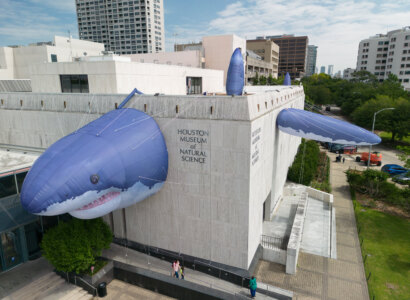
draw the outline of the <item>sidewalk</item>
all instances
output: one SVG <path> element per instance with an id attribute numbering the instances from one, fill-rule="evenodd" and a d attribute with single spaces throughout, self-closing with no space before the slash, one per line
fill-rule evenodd
<path id="1" fill-rule="evenodd" d="M 344 171 L 348 169 L 349 165 L 353 166 L 355 162 L 346 160 L 345 164 L 334 162 L 336 154 L 329 153 L 331 164 L 331 174 L 332 192 L 334 196 L 334 206 L 336 210 L 337 259 L 333 259 L 300 252 L 297 271 L 296 275 L 286 275 L 284 266 L 277 264 L 264 261 L 260 261 L 255 271 L 258 280 L 275 286 L 295 292 L 295 299 L 348 299 L 354 300 L 369 299 L 369 298 L 359 242 L 350 192 Z"/>
<path id="2" fill-rule="evenodd" d="M 149 256 L 140 252 L 114 244 L 111 244 L 110 249 L 103 251 L 103 257 L 148 270 L 171 277 L 171 263 L 154 257 Z M 233 295 L 250 297 L 249 289 L 245 288 L 203 273 L 186 268 L 185 269 L 185 280 L 194 283 L 207 287 L 229 293 Z M 275 299 L 258 293 L 257 293 L 256 299 Z"/>

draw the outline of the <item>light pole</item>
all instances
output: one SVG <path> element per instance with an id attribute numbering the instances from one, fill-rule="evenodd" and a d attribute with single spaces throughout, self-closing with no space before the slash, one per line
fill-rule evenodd
<path id="1" fill-rule="evenodd" d="M 386 108 L 382 109 L 374 113 L 374 115 L 372 127 L 372 133 L 374 133 L 374 129 L 375 125 L 376 115 L 380 112 L 387 110 L 393 110 L 396 108 Z M 369 148 L 369 152 L 368 159 L 367 168 L 368 170 L 370 165 L 370 161 L 372 145 L 370 145 Z"/>

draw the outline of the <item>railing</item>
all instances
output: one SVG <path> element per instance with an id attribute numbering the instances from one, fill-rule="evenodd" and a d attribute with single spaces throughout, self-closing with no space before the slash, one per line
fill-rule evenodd
<path id="1" fill-rule="evenodd" d="M 62 277 L 67 280 L 68 283 L 71 283 L 83 289 L 95 297 L 97 296 L 97 288 L 92 285 L 88 282 L 82 278 L 72 273 L 65 272 L 61 271 L 55 271 L 56 273 Z"/>
<path id="2" fill-rule="evenodd" d="M 266 248 L 275 249 L 286 250 L 289 240 L 289 236 L 286 236 L 282 238 L 273 236 L 261 235 L 261 243 L 262 247 Z"/>
<path id="3" fill-rule="evenodd" d="M 82 278 L 77 276 L 74 276 L 75 285 L 80 287 L 82 288 L 91 294 L 95 297 L 97 296 L 97 289 L 92 285 L 86 281 Z"/>

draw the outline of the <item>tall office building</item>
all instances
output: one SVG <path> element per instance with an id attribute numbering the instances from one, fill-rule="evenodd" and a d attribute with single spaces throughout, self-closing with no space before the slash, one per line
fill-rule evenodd
<path id="1" fill-rule="evenodd" d="M 312 45 L 308 45 L 307 64 L 306 72 L 306 76 L 310 76 L 314 74 L 316 69 L 317 51 L 318 46 Z"/>
<path id="2" fill-rule="evenodd" d="M 163 0 L 139 0 L 135 1 L 121 0 L 76 0 L 76 8 L 79 33 L 80 39 L 103 43 L 106 51 L 112 51 L 118 54 L 127 54 L 144 53 L 161 52 L 165 50 L 164 27 Z"/>
<path id="3" fill-rule="evenodd" d="M 333 74 L 334 65 L 328 65 L 328 75 L 332 76 Z"/>
<path id="4" fill-rule="evenodd" d="M 280 36 L 275 36 L 257 37 L 257 39 L 264 39 L 271 40 L 279 46 L 279 68 L 278 72 L 279 76 L 284 76 L 288 71 L 292 79 L 300 78 L 306 75 L 307 47 L 308 49 L 308 36 L 302 36 L 296 37 L 293 35 L 278 35 Z"/>
<path id="5" fill-rule="evenodd" d="M 391 31 L 386 34 L 379 34 L 360 41 L 359 46 L 356 69 L 357 71 L 364 70 L 368 71 L 375 75 L 380 82 L 388 78 L 389 74 L 395 74 L 406 90 L 410 90 L 410 25 L 401 29 Z"/>
<path id="6" fill-rule="evenodd" d="M 321 66 L 320 73 L 325 73 L 326 67 L 325 66 Z"/>

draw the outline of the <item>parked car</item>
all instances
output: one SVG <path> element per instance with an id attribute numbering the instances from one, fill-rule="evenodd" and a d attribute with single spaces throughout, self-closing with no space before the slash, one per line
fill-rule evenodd
<path id="1" fill-rule="evenodd" d="M 385 164 L 381 169 L 381 171 L 385 172 L 391 175 L 397 175 L 405 173 L 410 170 L 408 170 L 408 169 L 396 164 Z"/>
<path id="2" fill-rule="evenodd" d="M 406 184 L 410 185 L 410 171 L 408 171 L 408 172 L 397 175 L 392 178 L 392 180 L 400 184 Z"/>

